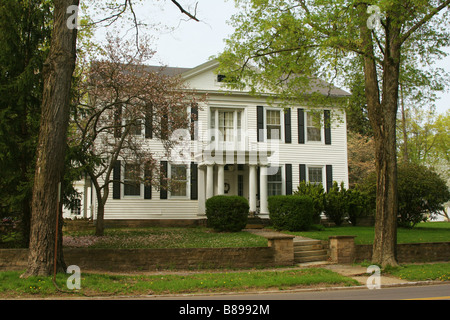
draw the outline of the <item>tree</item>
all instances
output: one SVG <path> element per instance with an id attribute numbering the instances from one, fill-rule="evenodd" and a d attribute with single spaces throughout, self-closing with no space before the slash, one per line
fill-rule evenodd
<path id="1" fill-rule="evenodd" d="M 36 166 L 32 196 L 32 209 L 29 256 L 27 269 L 21 277 L 26 277 L 34 275 L 48 275 L 56 271 L 65 271 L 65 264 L 61 249 L 62 239 L 62 218 L 57 225 L 58 219 L 62 213 L 59 207 L 58 190 L 62 179 L 65 159 L 65 152 L 69 115 L 69 106 L 72 77 L 76 61 L 76 51 L 77 31 L 74 22 L 79 4 L 79 0 L 53 0 L 53 27 L 49 54 L 43 68 L 44 83 L 39 136 L 36 159 Z M 125 11 L 132 7 L 132 0 L 123 0 L 123 7 Z M 119 11 L 114 15 L 114 19 L 119 18 L 124 11 Z M 171 1 L 182 9 L 176 0 Z M 135 20 L 137 29 L 139 24 Z M 58 233 L 59 238 L 55 239 Z"/>
<path id="2" fill-rule="evenodd" d="M 51 20 L 50 3 L 42 0 L 28 1 L 5 0 L 0 7 L 0 142 L 0 206 L 0 217 L 12 216 L 20 220 L 23 247 L 28 246 L 31 211 L 31 198 L 35 160 L 36 143 L 38 135 L 43 82 L 42 71 L 44 61 L 48 52 Z"/>
<path id="3" fill-rule="evenodd" d="M 165 154 L 170 155 L 173 146 L 180 140 L 171 139 L 173 133 L 191 128 L 191 107 L 196 108 L 201 99 L 196 99 L 193 92 L 188 93 L 180 76 L 169 76 L 164 73 L 165 67 L 149 67 L 144 63 L 153 57 L 154 53 L 148 43 L 142 40 L 138 50 L 134 49 L 132 43 L 115 38 L 110 38 L 106 46 L 102 51 L 106 54 L 104 59 L 92 62 L 90 67 L 85 69 L 85 73 L 78 89 L 78 106 L 75 110 L 71 127 L 70 144 L 78 153 L 77 161 L 90 178 L 94 186 L 98 203 L 97 207 L 96 236 L 102 236 L 104 229 L 104 215 L 105 205 L 110 195 L 109 188 L 112 183 L 125 183 L 112 175 L 118 159 L 136 167 L 132 180 L 139 185 L 144 182 L 147 186 L 159 187 L 160 177 L 159 163 L 155 159 L 154 154 L 162 150 L 152 150 L 144 138 L 160 139 Z M 190 141 L 191 135 L 189 130 L 186 136 Z M 136 187 L 133 183 L 128 183 L 131 188 Z"/>
<path id="4" fill-rule="evenodd" d="M 364 1 L 328 0 L 304 0 L 296 1 L 284 0 L 252 1 L 237 1 L 241 6 L 240 13 L 232 19 L 237 31 L 227 42 L 227 48 L 220 58 L 222 65 L 220 72 L 238 81 L 229 85 L 242 88 L 245 82 L 256 92 L 258 88 L 264 87 L 283 97 L 305 103 L 305 90 L 312 90 L 315 78 L 321 78 L 335 84 L 339 76 L 345 76 L 355 58 L 362 59 L 364 74 L 364 89 L 368 113 L 374 137 L 377 180 L 377 202 L 374 243 L 372 261 L 381 265 L 396 265 L 396 230 L 397 202 L 396 119 L 398 107 L 400 71 L 404 47 L 414 48 L 415 56 L 410 58 L 418 63 L 426 52 L 428 59 L 442 55 L 441 47 L 449 44 L 448 21 L 448 12 L 444 10 L 450 5 L 450 0 L 442 1 L 437 0 L 425 2 L 412 0 L 406 3 L 398 1 L 377 1 L 377 8 Z M 326 99 L 333 90 L 330 86 L 328 93 L 318 101 L 319 105 L 330 105 L 332 100 Z"/>

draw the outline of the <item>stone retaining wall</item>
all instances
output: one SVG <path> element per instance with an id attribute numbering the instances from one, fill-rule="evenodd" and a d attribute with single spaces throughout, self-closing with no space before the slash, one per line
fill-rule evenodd
<path id="1" fill-rule="evenodd" d="M 402 263 L 429 262 L 450 261 L 450 242 L 435 242 L 431 243 L 419 243 L 397 244 L 397 262 Z M 356 245 L 354 242 L 354 236 L 335 236 L 330 238 L 329 254 L 332 261 L 338 263 L 349 263 L 366 261 L 370 261 L 372 256 L 372 245 Z"/>
<path id="2" fill-rule="evenodd" d="M 268 247 L 227 248 L 187 248 L 165 249 L 101 249 L 79 248 L 64 248 L 64 258 L 67 265 L 77 265 L 82 270 L 121 272 L 134 272 L 164 269 L 184 269 L 235 268 L 246 268 L 294 265 L 293 246 L 293 236 L 286 235 L 268 236 Z M 26 268 L 27 260 L 27 249 L 1 249 L 0 254 L 0 270 L 22 270 Z"/>

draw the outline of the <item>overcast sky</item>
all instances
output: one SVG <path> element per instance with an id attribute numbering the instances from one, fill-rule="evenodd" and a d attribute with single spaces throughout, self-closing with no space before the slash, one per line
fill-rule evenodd
<path id="1" fill-rule="evenodd" d="M 168 0 L 165 1 L 157 1 L 138 9 L 138 13 L 141 18 L 147 22 L 156 22 L 175 29 L 169 31 L 155 30 L 154 34 L 158 39 L 155 40 L 155 48 L 157 51 L 155 58 L 155 63 L 161 63 L 173 67 L 194 67 L 208 61 L 211 56 L 219 54 L 224 48 L 224 39 L 234 32 L 227 22 L 236 11 L 234 4 L 234 0 L 179 0 L 179 3 L 183 5 L 186 9 L 193 13 L 195 9 L 195 4 L 198 3 L 196 11 L 196 15 L 202 22 L 196 22 L 192 20 L 188 21 L 186 16 L 180 13 L 177 7 Z M 450 109 L 450 94 L 446 93 L 437 103 L 438 113 Z M 450 56 L 443 61 L 439 62 L 439 66 L 450 72 Z"/>

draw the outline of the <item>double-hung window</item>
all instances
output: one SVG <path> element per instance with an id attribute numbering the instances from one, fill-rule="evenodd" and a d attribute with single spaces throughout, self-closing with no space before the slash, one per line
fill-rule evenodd
<path id="1" fill-rule="evenodd" d="M 281 112 L 278 110 L 272 110 L 268 109 L 266 112 L 266 121 L 267 139 L 280 139 L 281 135 Z"/>
<path id="2" fill-rule="evenodd" d="M 318 116 L 311 112 L 307 112 L 307 141 L 313 141 L 318 142 L 322 141 L 320 119 L 318 119 Z"/>
<path id="3" fill-rule="evenodd" d="M 282 193 L 282 172 L 281 167 L 278 167 L 278 171 L 274 174 L 270 174 L 267 176 L 268 188 L 268 196 L 279 195 L 283 194 Z"/>
<path id="4" fill-rule="evenodd" d="M 171 167 L 171 191 L 170 193 L 171 197 L 187 197 L 188 172 L 188 168 L 187 165 L 180 164 L 172 164 Z"/>
<path id="5" fill-rule="evenodd" d="M 322 184 L 323 186 L 323 168 L 321 167 L 308 167 L 308 181 L 313 184 L 316 185 Z"/>
<path id="6" fill-rule="evenodd" d="M 210 118 L 210 129 L 217 130 L 219 135 L 220 136 L 211 140 L 214 140 L 229 142 L 235 142 L 241 140 L 242 116 L 242 110 L 230 109 L 222 108 L 224 109 L 211 109 Z M 216 137 L 214 133 L 212 137 Z"/>
<path id="7" fill-rule="evenodd" d="M 126 163 L 124 167 L 124 196 L 140 196 L 141 194 L 140 170 L 140 168 L 139 164 L 130 163 Z"/>

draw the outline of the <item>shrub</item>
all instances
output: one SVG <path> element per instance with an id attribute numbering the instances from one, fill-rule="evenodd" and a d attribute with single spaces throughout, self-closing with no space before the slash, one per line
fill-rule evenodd
<path id="1" fill-rule="evenodd" d="M 290 195 L 280 195 L 278 196 L 272 196 L 268 198 L 269 216 L 274 227 L 279 230 L 300 231 L 308 230 L 313 225 L 314 207 L 312 198 L 308 196 Z"/>
<path id="2" fill-rule="evenodd" d="M 358 186 L 354 186 L 356 187 L 347 190 L 346 194 L 346 198 L 348 218 L 352 225 L 355 226 L 357 225 L 359 219 L 365 216 L 367 216 L 369 211 L 368 206 L 367 196 Z"/>
<path id="3" fill-rule="evenodd" d="M 450 199 L 450 192 L 444 180 L 436 173 L 432 170 L 424 166 L 410 163 L 402 163 L 398 165 L 397 187 L 398 185 L 398 225 L 401 227 L 406 227 L 410 228 L 415 226 L 419 222 L 427 220 L 429 214 L 434 214 L 440 212 L 443 208 L 443 204 Z M 371 201 L 370 205 L 375 207 L 376 184 L 376 179 L 375 175 L 371 175 L 364 184 L 364 186 L 368 193 Z"/>
<path id="4" fill-rule="evenodd" d="M 292 194 L 298 195 L 308 196 L 312 198 L 313 204 L 313 209 L 314 213 L 313 216 L 313 220 L 316 224 L 320 223 L 321 218 L 320 216 L 324 209 L 325 193 L 324 189 L 322 184 L 313 184 L 309 182 L 302 181 L 298 186 L 297 190 Z"/>
<path id="5" fill-rule="evenodd" d="M 344 185 L 342 182 L 340 188 L 336 181 L 334 182 L 332 188 L 326 193 L 325 198 L 325 205 L 324 212 L 328 219 L 332 220 L 339 227 L 347 216 L 348 209 L 347 196 L 347 191 L 344 187 Z"/>
<path id="6" fill-rule="evenodd" d="M 245 228 L 248 220 L 249 206 L 247 199 L 239 196 L 231 196 L 219 195 L 209 198 L 206 202 L 206 215 L 208 219 L 208 226 L 219 232 L 223 231 L 230 232 L 237 232 Z"/>

